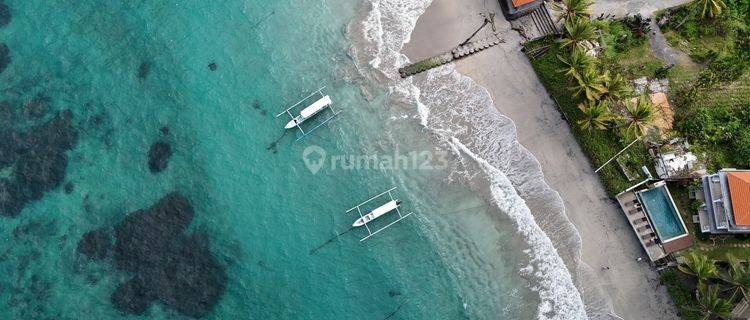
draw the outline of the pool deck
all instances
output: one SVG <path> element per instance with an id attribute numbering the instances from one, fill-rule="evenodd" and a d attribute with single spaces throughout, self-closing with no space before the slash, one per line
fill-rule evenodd
<path id="1" fill-rule="evenodd" d="M 635 192 L 631 191 L 627 191 L 617 196 L 616 198 L 626 217 L 637 236 L 639 241 L 646 252 L 651 261 L 657 261 L 667 256 L 667 252 L 662 247 L 655 242 L 657 238 L 653 230 L 655 230 L 651 224 L 637 199 Z"/>
<path id="2" fill-rule="evenodd" d="M 638 188 L 634 187 L 618 195 L 616 198 L 637 236 L 639 241 L 652 262 L 657 261 L 664 258 L 670 254 L 690 247 L 693 243 L 693 238 L 689 233 L 685 224 L 672 198 L 671 194 L 663 181 L 658 181 L 650 188 L 646 188 L 642 187 Z M 664 188 L 672 209 L 684 233 L 667 239 L 662 239 L 653 224 L 653 217 L 649 216 L 644 208 L 645 204 L 639 198 L 637 193 L 655 189 L 657 188 Z"/>

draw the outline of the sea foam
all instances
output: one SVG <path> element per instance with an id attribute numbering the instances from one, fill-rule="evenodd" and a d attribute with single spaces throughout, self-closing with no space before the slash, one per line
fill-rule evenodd
<path id="1" fill-rule="evenodd" d="M 530 248 L 524 251 L 530 258 L 531 263 L 518 272 L 533 279 L 531 288 L 537 292 L 541 301 L 537 307 L 537 318 L 543 319 L 615 318 L 610 302 L 597 286 L 584 281 L 590 271 L 580 260 L 581 242 L 579 235 L 567 217 L 560 196 L 546 184 L 539 163 L 517 140 L 515 123 L 497 111 L 487 90 L 448 66 L 432 70 L 423 75 L 406 79 L 400 79 L 397 69 L 410 61 L 400 52 L 404 44 L 408 42 L 418 19 L 430 4 L 432 0 L 368 0 L 369 10 L 358 25 L 348 31 L 351 38 L 359 39 L 362 43 L 352 49 L 352 55 L 362 73 L 388 86 L 390 100 L 416 107 L 422 125 L 437 139 L 436 144 L 445 146 L 453 152 L 462 166 L 471 168 L 462 172 L 463 180 L 474 187 L 480 184 L 495 206 L 515 222 L 519 233 Z M 471 183 L 480 176 L 484 183 Z"/>

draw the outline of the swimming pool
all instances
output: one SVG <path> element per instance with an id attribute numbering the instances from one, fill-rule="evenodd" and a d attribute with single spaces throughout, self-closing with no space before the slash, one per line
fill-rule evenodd
<path id="1" fill-rule="evenodd" d="M 661 241 L 664 242 L 687 233 L 676 208 L 675 208 L 668 191 L 664 185 L 645 191 L 638 192 L 638 197 L 643 205 Z"/>

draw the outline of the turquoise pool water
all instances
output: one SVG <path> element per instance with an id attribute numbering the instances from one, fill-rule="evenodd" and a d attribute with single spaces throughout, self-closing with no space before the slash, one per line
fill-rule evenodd
<path id="1" fill-rule="evenodd" d="M 221 297 L 204 317 L 210 319 L 385 319 L 440 319 L 533 318 L 538 308 L 535 277 L 529 275 L 527 245 L 518 236 L 517 225 L 478 193 L 449 179 L 453 166 L 430 169 L 332 167 L 330 162 L 314 175 L 305 165 L 304 149 L 312 144 L 325 150 L 328 155 L 419 154 L 436 151 L 416 118 L 416 107 L 387 104 L 388 89 L 362 79 L 348 53 L 352 45 L 345 36 L 348 24 L 370 6 L 350 0 L 302 1 L 197 1 L 90 1 L 4 0 L 14 16 L 0 31 L 13 59 L 0 75 L 1 99 L 10 107 L 1 129 L 21 133 L 49 122 L 57 111 L 70 110 L 78 140 L 66 153 L 65 177 L 36 200 L 27 202 L 18 215 L 0 217 L 0 295 L 2 319 L 78 319 L 141 318 L 172 319 L 186 317 L 166 304 L 154 300 L 143 314 L 129 315 L 113 307 L 112 294 L 134 274 L 118 269 L 110 256 L 98 262 L 76 252 L 80 238 L 89 231 L 116 227 L 128 214 L 150 206 L 174 190 L 189 200 L 196 213 L 184 233 L 208 238 L 210 253 L 227 275 Z M 294 143 L 292 135 L 282 136 L 285 120 L 273 119 L 273 113 L 324 84 L 342 115 L 301 143 Z M 406 210 L 416 214 L 362 244 L 362 229 L 336 237 L 354 221 L 344 210 L 393 185 Z M 148 149 L 156 140 L 170 143 L 173 153 L 164 172 L 151 173 L 148 164 Z M 0 168 L 0 179 L 10 179 L 19 165 Z M 524 202 L 518 201 L 505 206 L 520 212 Z M 45 97 L 43 106 L 28 103 L 38 96 Z M 310 250 L 331 240 L 313 255 Z"/>
<path id="2" fill-rule="evenodd" d="M 687 233 L 679 218 L 678 213 L 672 204 L 668 194 L 666 187 L 663 186 L 642 192 L 638 194 L 641 199 L 652 222 L 660 238 L 664 241 Z"/>

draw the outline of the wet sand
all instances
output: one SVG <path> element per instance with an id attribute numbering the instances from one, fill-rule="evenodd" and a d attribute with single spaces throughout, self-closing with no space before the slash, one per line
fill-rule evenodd
<path id="1" fill-rule="evenodd" d="M 618 317 L 625 319 L 677 319 L 674 307 L 664 287 L 659 285 L 658 274 L 645 262 L 636 262 L 637 257 L 647 258 L 622 213 L 608 197 L 590 163 L 579 147 L 570 130 L 535 74 L 528 60 L 520 51 L 519 36 L 502 17 L 498 0 L 435 0 L 420 18 L 409 42 L 402 51 L 413 61 L 443 52 L 462 42 L 482 24 L 481 12 L 497 12 L 496 25 L 507 43 L 454 63 L 455 68 L 489 90 L 498 111 L 512 119 L 517 127 L 519 142 L 532 152 L 541 165 L 547 182 L 563 199 L 568 217 L 576 227 L 583 241 L 581 254 L 583 262 L 591 268 L 591 275 L 579 278 L 585 283 L 578 290 L 602 289 Z M 620 9 L 627 10 L 631 6 L 619 1 L 604 1 L 595 11 Z"/>

